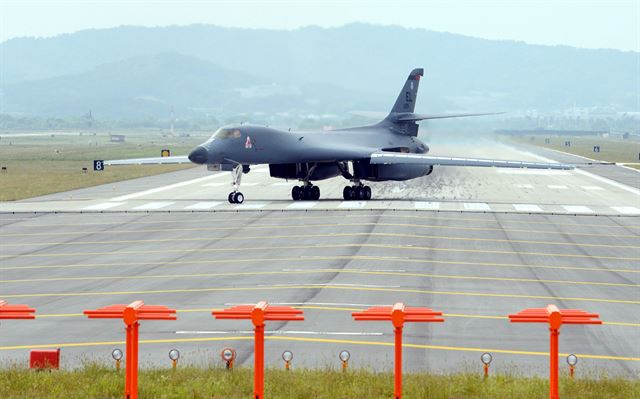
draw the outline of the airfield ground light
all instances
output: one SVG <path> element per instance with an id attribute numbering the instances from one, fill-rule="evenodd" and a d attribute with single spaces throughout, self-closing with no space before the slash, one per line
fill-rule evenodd
<path id="1" fill-rule="evenodd" d="M 177 363 L 180 357 L 180 352 L 176 349 L 171 349 L 168 354 L 169 357 L 172 362 L 172 368 L 175 370 L 177 366 Z"/>
<path id="2" fill-rule="evenodd" d="M 282 354 L 282 359 L 284 360 L 285 364 L 285 368 L 287 371 L 290 370 L 291 364 L 291 362 L 293 358 L 293 354 L 291 351 L 287 350 L 285 350 Z"/>
<path id="3" fill-rule="evenodd" d="M 348 364 L 349 358 L 350 360 L 350 355 L 349 351 L 345 350 L 344 350 L 339 353 L 339 359 L 341 360 L 342 364 L 342 368 L 343 372 L 347 370 Z"/>
<path id="4" fill-rule="evenodd" d="M 236 352 L 234 349 L 230 348 L 225 348 L 221 351 L 220 355 L 222 359 L 225 363 L 225 367 L 228 371 L 229 370 L 233 369 L 233 364 L 236 357 Z"/>
<path id="5" fill-rule="evenodd" d="M 574 370 L 576 365 L 578 361 L 578 357 L 574 354 L 571 354 L 567 356 L 566 360 L 569 366 L 569 371 L 570 377 L 572 377 L 573 379 L 574 374 Z"/>
<path id="6" fill-rule="evenodd" d="M 115 360 L 116 364 L 116 370 L 119 371 L 121 367 L 121 360 L 123 356 L 123 353 L 121 349 L 116 348 L 116 349 L 113 350 L 111 354 L 112 358 Z"/>
<path id="7" fill-rule="evenodd" d="M 487 378 L 488 376 L 489 370 L 489 366 L 492 361 L 492 355 L 486 352 L 482 354 L 480 359 L 483 364 L 484 373 L 484 377 Z"/>

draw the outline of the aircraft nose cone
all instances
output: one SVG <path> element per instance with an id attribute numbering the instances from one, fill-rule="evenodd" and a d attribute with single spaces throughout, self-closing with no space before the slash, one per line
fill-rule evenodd
<path id="1" fill-rule="evenodd" d="M 207 149 L 201 146 L 199 146 L 193 150 L 188 156 L 188 159 L 192 162 L 198 164 L 203 164 L 207 162 L 208 158 L 208 153 Z"/>

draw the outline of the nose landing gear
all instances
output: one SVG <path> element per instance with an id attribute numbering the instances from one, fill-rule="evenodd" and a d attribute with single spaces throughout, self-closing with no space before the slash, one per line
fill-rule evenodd
<path id="1" fill-rule="evenodd" d="M 348 186 L 344 187 L 343 192 L 343 196 L 344 200 L 371 200 L 372 192 L 370 187 L 358 182 L 359 183 L 353 186 Z"/>
<path id="2" fill-rule="evenodd" d="M 229 203 L 234 204 L 242 204 L 244 201 L 244 195 L 238 191 L 240 186 L 242 174 L 243 174 L 243 165 L 237 165 L 233 168 L 232 172 L 233 184 L 232 182 L 233 188 L 233 192 L 229 193 L 228 198 Z"/>

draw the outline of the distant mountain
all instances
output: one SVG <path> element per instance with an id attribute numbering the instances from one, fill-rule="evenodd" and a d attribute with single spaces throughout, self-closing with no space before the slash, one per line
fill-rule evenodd
<path id="1" fill-rule="evenodd" d="M 562 109 L 571 106 L 612 105 L 622 110 L 638 110 L 638 53 L 613 50 L 578 49 L 565 46 L 540 46 L 511 41 L 493 41 L 419 29 L 361 24 L 351 24 L 337 28 L 308 27 L 290 31 L 229 28 L 201 25 L 148 28 L 130 27 L 82 31 L 45 39 L 23 38 L 13 39 L 0 44 L 3 105 L 4 111 L 41 112 L 70 112 L 72 106 L 90 99 L 116 113 L 147 112 L 170 103 L 196 112 L 198 107 L 218 109 L 226 113 L 245 111 L 289 111 L 291 107 L 318 112 L 342 112 L 349 109 L 367 109 L 384 110 L 389 108 L 408 72 L 415 67 L 425 67 L 417 111 L 476 110 Z M 44 93 L 58 96 L 59 100 L 47 99 Z"/>

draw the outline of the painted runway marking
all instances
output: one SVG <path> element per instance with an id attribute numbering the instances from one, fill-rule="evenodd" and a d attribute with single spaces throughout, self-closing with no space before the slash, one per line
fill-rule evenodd
<path id="1" fill-rule="evenodd" d="M 415 209 L 426 210 L 439 210 L 440 206 L 440 202 L 435 202 L 415 201 L 414 204 Z"/>
<path id="2" fill-rule="evenodd" d="M 595 212 L 591 209 L 585 206 L 567 205 L 563 205 L 562 207 L 569 213 L 593 213 Z"/>
<path id="3" fill-rule="evenodd" d="M 342 201 L 338 207 L 338 208 L 345 209 L 356 209 L 363 208 L 367 205 L 367 201 Z"/>
<path id="4" fill-rule="evenodd" d="M 222 204 L 222 202 L 216 201 L 212 201 L 210 202 L 199 202 L 185 207 L 184 209 L 197 210 L 206 210 L 211 209 L 221 204 Z"/>
<path id="5" fill-rule="evenodd" d="M 261 183 L 255 182 L 245 182 L 247 183 L 242 183 L 242 186 L 245 187 L 250 187 L 259 185 Z"/>
<path id="6" fill-rule="evenodd" d="M 464 203 L 464 207 L 466 210 L 483 211 L 489 211 L 491 210 L 490 206 L 486 203 Z"/>
<path id="7" fill-rule="evenodd" d="M 538 205 L 528 204 L 512 204 L 515 210 L 523 212 L 542 212 L 542 210 Z"/>
<path id="8" fill-rule="evenodd" d="M 287 209 L 310 209 L 316 206 L 318 203 L 314 201 L 304 201 L 302 202 L 296 202 L 291 204 L 287 206 Z"/>
<path id="9" fill-rule="evenodd" d="M 569 188 L 565 185 L 548 185 L 546 186 L 550 189 L 563 190 L 565 190 Z"/>
<path id="10" fill-rule="evenodd" d="M 515 184 L 514 186 L 518 188 L 522 188 L 533 189 L 533 185 L 529 184 Z"/>
<path id="11" fill-rule="evenodd" d="M 502 174 L 530 175 L 570 175 L 570 173 L 566 171 L 556 170 L 549 170 L 541 169 L 543 170 L 521 169 L 496 169 L 497 173 Z"/>
<path id="12" fill-rule="evenodd" d="M 260 209 L 269 204 L 267 203 L 246 203 L 235 206 L 235 209 L 240 210 L 247 210 Z"/>
<path id="13" fill-rule="evenodd" d="M 273 183 L 270 185 L 276 187 L 287 186 L 292 186 L 296 184 L 295 182 L 275 182 L 277 183 Z"/>
<path id="14" fill-rule="evenodd" d="M 602 187 L 598 186 L 581 186 L 582 189 L 592 191 L 600 191 L 605 190 Z"/>
<path id="15" fill-rule="evenodd" d="M 89 206 L 81 209 L 85 210 L 104 210 L 113 208 L 125 204 L 125 202 L 104 202 L 106 203 L 101 203 Z"/>
<path id="16" fill-rule="evenodd" d="M 616 211 L 622 214 L 631 215 L 635 215 L 640 214 L 640 209 L 636 208 L 637 207 L 628 206 L 614 207 L 612 206 L 611 208 Z"/>
<path id="17" fill-rule="evenodd" d="M 383 332 L 344 332 L 322 331 L 311 331 L 289 330 L 266 330 L 265 335 L 308 335 L 331 336 L 383 336 Z M 199 331 L 176 331 L 175 334 L 198 335 L 209 335 L 207 334 L 216 335 L 239 334 L 254 334 L 254 330 L 249 330 L 225 331 L 221 330 Z"/>
<path id="18" fill-rule="evenodd" d="M 157 202 L 151 202 L 132 208 L 134 210 L 155 210 L 167 207 L 175 203 L 176 202 L 163 201 L 159 201 Z"/>
<path id="19" fill-rule="evenodd" d="M 221 173 L 210 176 L 207 176 L 190 180 L 184 181 L 177 183 L 165 186 L 155 188 L 143 191 L 112 198 L 111 197 L 110 201 L 123 201 L 148 195 L 177 188 L 186 186 L 192 184 L 200 183 L 208 180 L 224 176 L 226 175 Z"/>
<path id="20" fill-rule="evenodd" d="M 218 187 L 226 185 L 230 185 L 228 183 L 218 182 L 212 182 L 214 183 L 209 183 L 201 185 L 201 187 Z"/>

